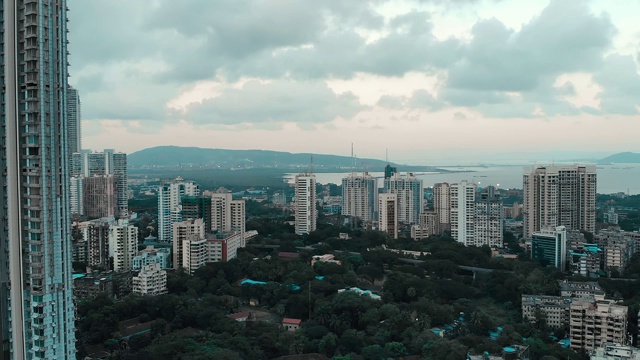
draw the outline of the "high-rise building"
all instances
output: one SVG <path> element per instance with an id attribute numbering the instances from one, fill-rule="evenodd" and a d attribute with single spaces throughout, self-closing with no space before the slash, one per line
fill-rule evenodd
<path id="1" fill-rule="evenodd" d="M 3 170 L 3 185 L 0 189 L 0 264 L 0 334 L 2 338 L 0 357 L 8 359 L 75 359 L 75 340 L 72 271 L 71 224 L 69 190 L 68 98 L 67 31 L 67 5 L 65 0 L 49 1 L 19 1 L 2 1 L 2 48 L 1 57 L 3 77 L 0 113 L 2 120 L 0 148 L 0 166 Z"/>
<path id="2" fill-rule="evenodd" d="M 554 266 L 564 272 L 567 252 L 567 232 L 565 226 L 559 226 L 554 228 L 546 228 L 532 234 L 531 239 L 531 253 L 532 259 L 548 266 Z"/>
<path id="3" fill-rule="evenodd" d="M 530 238 L 533 233 L 545 227 L 564 226 L 569 229 L 586 231 L 591 233 L 595 233 L 595 209 L 596 187 L 597 183 L 595 166 L 586 166 L 575 165 L 571 166 L 558 166 L 536 167 L 526 171 L 523 177 L 524 201 L 523 211 L 524 219 L 524 238 Z"/>
<path id="4" fill-rule="evenodd" d="M 386 232 L 394 239 L 398 239 L 398 195 L 393 193 L 383 193 L 379 195 L 378 211 L 379 215 L 378 223 L 380 231 Z"/>
<path id="5" fill-rule="evenodd" d="M 67 96 L 68 129 L 68 136 L 69 154 L 78 153 L 81 151 L 81 106 L 80 97 L 78 91 L 72 87 L 68 87 Z"/>
<path id="6" fill-rule="evenodd" d="M 212 201 L 211 197 L 200 195 L 202 196 L 183 196 L 181 200 L 182 208 L 182 219 L 195 219 L 199 218 L 203 219 L 205 226 L 205 232 L 209 232 L 212 230 L 211 225 L 211 217 Z"/>
<path id="7" fill-rule="evenodd" d="M 172 223 L 173 231 L 173 266 L 175 270 L 182 268 L 186 268 L 186 265 L 184 261 L 185 256 L 183 243 L 189 242 L 189 244 L 196 243 L 201 240 L 205 240 L 205 225 L 203 219 L 186 219 L 188 220 Z M 186 248 L 190 249 L 190 245 Z M 186 256 L 189 256 L 187 252 Z"/>
<path id="8" fill-rule="evenodd" d="M 411 230 L 411 238 L 415 240 L 421 240 L 426 239 L 429 237 L 440 233 L 439 228 L 440 224 L 438 215 L 434 210 L 429 210 L 420 214 L 420 220 L 418 224 L 412 225 Z"/>
<path id="9" fill-rule="evenodd" d="M 307 173 L 296 175 L 294 184 L 295 188 L 295 233 L 300 235 L 309 233 L 316 230 L 317 213 L 316 204 L 316 180 L 315 175 Z"/>
<path id="10" fill-rule="evenodd" d="M 124 153 L 116 152 L 112 149 L 106 149 L 101 152 L 92 152 L 88 150 L 81 150 L 80 152 L 72 154 L 71 159 L 71 173 L 72 177 L 81 177 L 88 178 L 109 175 L 113 176 L 116 197 L 117 215 L 120 218 L 128 218 L 127 169 L 127 155 Z"/>
<path id="11" fill-rule="evenodd" d="M 465 181 L 455 184 L 451 184 L 450 189 L 450 208 L 451 234 L 452 238 L 466 246 L 471 246 L 475 245 L 475 202 L 476 184 Z"/>
<path id="12" fill-rule="evenodd" d="M 356 217 L 363 221 L 368 222 L 376 220 L 378 193 L 377 180 L 366 172 L 359 174 L 354 172 L 342 180 L 342 188 L 343 194 L 342 203 L 342 215 Z"/>
<path id="13" fill-rule="evenodd" d="M 166 182 L 159 187 L 158 194 L 158 236 L 160 241 L 165 242 L 171 242 L 173 238 L 172 232 L 173 230 L 173 223 L 182 221 L 182 208 L 181 199 L 185 196 L 197 196 L 201 193 L 199 187 L 194 181 L 184 181 L 181 177 L 172 181 Z"/>
<path id="14" fill-rule="evenodd" d="M 110 261 L 109 236 L 110 232 L 109 230 L 111 225 L 115 225 L 114 218 L 103 218 L 80 223 L 80 228 L 82 232 L 83 240 L 86 244 L 87 248 L 87 266 L 94 268 L 108 269 Z"/>
<path id="15" fill-rule="evenodd" d="M 481 246 L 486 245 L 492 247 L 503 247 L 503 227 L 504 217 L 503 204 L 500 195 L 493 186 L 486 186 L 479 194 L 475 206 L 474 233 L 476 246 Z"/>
<path id="16" fill-rule="evenodd" d="M 108 217 L 115 217 L 118 211 L 117 204 L 117 197 L 114 178 L 112 175 L 97 175 L 92 177 L 84 178 L 83 196 L 84 212 L 88 219 L 94 219 Z"/>
<path id="17" fill-rule="evenodd" d="M 238 233 L 243 234 L 244 238 L 245 228 L 245 200 L 233 200 L 231 193 L 214 193 L 206 191 L 204 195 L 211 198 L 211 230 L 228 235 Z M 244 239 L 242 242 L 244 247 Z"/>
<path id="18" fill-rule="evenodd" d="M 84 177 L 80 176 L 71 176 L 70 179 L 70 210 L 72 216 L 84 216 Z"/>
<path id="19" fill-rule="evenodd" d="M 407 173 L 404 177 L 396 173 L 389 178 L 385 177 L 384 181 L 383 192 L 397 194 L 398 208 L 398 218 L 399 222 L 407 224 L 417 224 L 419 221 L 419 215 L 423 212 L 424 208 L 423 194 L 424 190 L 423 181 L 414 176 L 412 173 Z"/>
<path id="20" fill-rule="evenodd" d="M 438 229 L 442 232 L 446 230 L 450 230 L 451 226 L 451 222 L 450 218 L 451 208 L 450 200 L 451 194 L 451 188 L 450 184 L 446 183 L 436 183 L 433 187 L 433 194 L 434 210 L 438 216 L 438 220 L 439 224 Z"/>
<path id="21" fill-rule="evenodd" d="M 119 220 L 117 224 L 112 224 L 109 228 L 109 253 L 112 263 L 112 269 L 117 272 L 125 272 L 133 270 L 133 259 L 137 252 L 138 240 L 138 232 L 137 227 L 129 224 L 127 220 Z"/>

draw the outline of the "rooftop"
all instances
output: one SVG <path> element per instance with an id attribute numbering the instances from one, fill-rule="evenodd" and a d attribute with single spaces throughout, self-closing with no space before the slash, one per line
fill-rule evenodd
<path id="1" fill-rule="evenodd" d="M 283 324 L 300 325 L 302 320 L 300 319 L 288 318 L 284 318 L 282 321 Z"/>

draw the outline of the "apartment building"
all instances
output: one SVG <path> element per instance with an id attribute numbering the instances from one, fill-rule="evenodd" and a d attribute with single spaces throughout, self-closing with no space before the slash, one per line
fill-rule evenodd
<path id="1" fill-rule="evenodd" d="M 159 264 L 161 269 L 166 269 L 170 268 L 171 252 L 169 248 L 154 248 L 154 246 L 146 246 L 146 248 L 142 250 L 137 252 L 133 259 L 133 270 L 140 271 L 144 266 L 154 264 Z"/>
<path id="2" fill-rule="evenodd" d="M 503 204 L 500 196 L 495 187 L 491 186 L 487 186 L 481 190 L 477 197 L 475 204 L 474 231 L 474 242 L 475 246 L 481 246 L 486 245 L 492 247 L 502 248 L 504 237 L 504 217 Z"/>
<path id="3" fill-rule="evenodd" d="M 116 272 L 125 272 L 133 270 L 133 259 L 137 251 L 138 239 L 138 229 L 134 225 L 130 225 L 127 220 L 120 220 L 115 224 L 111 224 L 109 227 L 109 255 L 111 259 L 112 269 Z"/>
<path id="4" fill-rule="evenodd" d="M 136 294 L 148 296 L 154 296 L 168 293 L 167 292 L 167 272 L 157 263 L 151 263 L 143 266 L 137 275 L 132 278 L 132 291 Z"/>
<path id="5" fill-rule="evenodd" d="M 110 226 L 115 224 L 114 218 L 103 218 L 84 222 L 79 224 L 79 228 L 82 233 L 83 241 L 86 245 L 87 249 L 87 264 L 89 267 L 96 268 L 108 269 L 110 262 L 110 253 L 109 242 Z"/>
<path id="6" fill-rule="evenodd" d="M 583 350 L 590 351 L 603 346 L 609 343 L 615 343 L 625 345 L 627 342 L 627 331 L 628 309 L 626 306 L 618 305 L 612 300 L 597 300 L 593 298 L 576 298 L 571 303 L 569 325 L 571 343 L 570 348 L 574 350 Z"/>
<path id="7" fill-rule="evenodd" d="M 158 190 L 158 237 L 161 242 L 172 242 L 173 236 L 173 223 L 182 221 L 182 205 L 181 201 L 184 196 L 197 196 L 201 193 L 199 187 L 194 181 L 186 181 L 179 177 L 174 180 L 163 183 Z"/>
<path id="8" fill-rule="evenodd" d="M 527 239 L 531 238 L 532 234 L 546 227 L 564 226 L 568 229 L 583 230 L 591 233 L 595 233 L 595 207 L 596 187 L 597 183 L 595 166 L 537 166 L 526 170 L 523 178 L 524 200 L 523 212 L 524 218 L 524 234 Z"/>
<path id="9" fill-rule="evenodd" d="M 200 239 L 193 235 L 191 235 L 181 242 L 182 248 L 181 252 L 182 258 L 181 262 L 182 268 L 190 274 L 193 274 L 198 269 L 206 264 L 207 260 L 207 241 L 204 237 Z"/>
<path id="10" fill-rule="evenodd" d="M 423 240 L 429 237 L 440 233 L 439 227 L 440 225 L 439 216 L 434 210 L 428 210 L 420 214 L 420 219 L 418 224 L 412 225 L 411 230 L 411 238 L 415 240 Z"/>
<path id="11" fill-rule="evenodd" d="M 84 212 L 87 218 L 94 219 L 108 217 L 115 217 L 118 213 L 117 196 L 114 177 L 111 175 L 95 175 L 95 176 L 84 178 L 84 185 L 82 193 L 83 194 Z"/>
<path id="12" fill-rule="evenodd" d="M 450 210 L 451 232 L 451 237 L 466 246 L 471 246 L 475 245 L 475 202 L 476 184 L 465 181 L 450 185 Z"/>
<path id="13" fill-rule="evenodd" d="M 389 177 L 385 177 L 383 185 L 383 193 L 397 194 L 398 222 L 406 224 L 417 224 L 419 221 L 419 215 L 424 211 L 424 201 L 423 197 L 424 189 L 423 181 L 412 174 L 408 172 L 405 176 L 395 173 Z"/>
<path id="14" fill-rule="evenodd" d="M 438 216 L 439 224 L 438 228 L 442 232 L 450 229 L 451 219 L 450 221 L 451 205 L 450 201 L 451 195 L 451 188 L 450 184 L 446 183 L 436 183 L 433 187 L 433 194 L 434 210 Z"/>
<path id="15" fill-rule="evenodd" d="M 377 180 L 367 172 L 360 174 L 353 172 L 350 175 L 342 179 L 342 215 L 355 217 L 365 222 L 375 221 L 377 212 L 378 196 Z"/>
<path id="16" fill-rule="evenodd" d="M 398 239 L 398 206 L 399 208 L 398 199 L 398 194 L 392 193 L 384 193 L 379 195 L 378 214 L 379 212 L 378 222 L 379 230 L 387 233 L 394 239 Z"/>
<path id="17" fill-rule="evenodd" d="M 295 233 L 299 235 L 308 234 L 311 232 L 316 230 L 317 215 L 316 202 L 316 179 L 315 175 L 309 173 L 297 174 L 294 179 L 295 195 L 294 211 L 295 217 Z"/>
<path id="18" fill-rule="evenodd" d="M 534 322 L 540 320 L 545 320 L 548 326 L 556 328 L 561 328 L 569 322 L 570 304 L 571 306 L 572 299 L 568 297 L 547 296 L 539 295 L 522 295 L 522 315 L 524 320 Z M 542 319 L 538 319 L 537 316 L 542 316 Z"/>
<path id="19" fill-rule="evenodd" d="M 185 243 L 189 242 L 189 246 L 187 246 L 188 251 L 191 251 L 190 244 L 192 243 L 196 243 L 201 240 L 205 240 L 205 225 L 203 219 L 186 219 L 188 220 L 174 223 L 172 232 L 173 234 L 173 267 L 176 271 L 181 268 L 186 268 L 187 264 L 184 262 L 185 256 L 184 250 L 185 248 Z M 189 263 L 197 263 L 197 261 L 189 261 Z M 189 255 L 187 252 L 187 258 Z"/>

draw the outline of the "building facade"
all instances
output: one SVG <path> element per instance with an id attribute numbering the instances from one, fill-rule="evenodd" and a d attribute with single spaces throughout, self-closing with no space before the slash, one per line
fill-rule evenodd
<path id="1" fill-rule="evenodd" d="M 2 339 L 0 357 L 16 359 L 75 359 L 75 315 L 73 299 L 70 203 L 69 192 L 69 141 L 67 31 L 67 5 L 65 0 L 50 1 L 2 1 L 2 47 L 3 81 L 1 107 L 3 125 L 0 129 L 2 133 L 0 164 L 3 171 L 3 185 L 0 189 L 0 262 L 4 265 L 0 269 L 0 335 Z"/>
<path id="2" fill-rule="evenodd" d="M 109 228 L 109 253 L 112 264 L 112 269 L 116 272 L 127 272 L 133 270 L 133 259 L 137 252 L 138 240 L 138 229 L 134 225 L 130 225 L 126 220 L 119 220 L 117 224 L 112 224 Z"/>
<path id="3" fill-rule="evenodd" d="M 475 202 L 476 184 L 465 181 L 450 185 L 450 208 L 451 234 L 452 238 L 466 246 L 471 246 L 475 245 Z"/>
<path id="4" fill-rule="evenodd" d="M 142 250 L 137 252 L 133 259 L 133 270 L 137 271 L 143 268 L 144 266 L 152 264 L 159 264 L 161 269 L 166 269 L 170 268 L 171 256 L 171 252 L 169 248 L 159 248 L 157 249 L 152 246 L 146 246 L 146 248 Z"/>
<path id="5" fill-rule="evenodd" d="M 476 247 L 486 245 L 492 247 L 503 248 L 504 218 L 503 204 L 500 196 L 493 186 L 489 186 L 482 189 L 475 204 L 474 234 Z"/>
<path id="6" fill-rule="evenodd" d="M 185 247 L 183 244 L 187 242 L 191 243 L 200 241 L 201 240 L 205 240 L 205 225 L 203 219 L 188 219 L 184 221 L 173 223 L 173 231 L 174 236 L 173 243 L 173 266 L 175 270 L 182 268 L 186 268 L 186 265 L 184 261 L 185 257 L 184 251 Z M 190 255 L 186 254 L 187 258 Z"/>
<path id="7" fill-rule="evenodd" d="M 531 255 L 533 260 L 548 266 L 554 266 L 564 272 L 567 259 L 567 232 L 565 226 L 559 226 L 554 228 L 547 228 L 537 232 L 534 232 L 531 237 Z"/>
<path id="8" fill-rule="evenodd" d="M 311 232 L 316 230 L 317 214 L 316 203 L 316 180 L 315 175 L 307 173 L 296 175 L 294 180 L 295 194 L 295 201 L 294 205 L 295 215 L 295 233 L 299 235 L 308 234 Z"/>
<path id="9" fill-rule="evenodd" d="M 527 170 L 523 177 L 524 201 L 523 211 L 524 219 L 524 230 L 525 238 L 529 239 L 533 233 L 547 227 L 564 226 L 568 229 L 585 231 L 595 233 L 595 206 L 597 179 L 595 166 L 575 166 L 557 166 L 537 167 Z"/>
<path id="10" fill-rule="evenodd" d="M 574 350 L 583 350 L 590 351 L 609 343 L 614 343 L 626 345 L 627 341 L 627 331 L 628 309 L 626 306 L 617 305 L 611 300 L 596 300 L 584 298 L 573 300 L 570 307 L 570 317 L 569 326 L 571 343 L 570 348 Z"/>
<path id="11" fill-rule="evenodd" d="M 94 268 L 100 268 L 105 270 L 109 268 L 110 261 L 109 238 L 109 231 L 110 227 L 114 222 L 113 218 L 107 218 L 103 219 L 98 219 L 84 222 L 79 225 L 82 232 L 83 240 L 87 247 L 87 266 Z"/>
<path id="12" fill-rule="evenodd" d="M 68 140 L 69 150 L 68 154 L 79 153 L 81 150 L 81 106 L 80 97 L 78 91 L 72 87 L 70 85 L 67 92 L 67 102 L 68 124 Z"/>
<path id="13" fill-rule="evenodd" d="M 136 294 L 150 296 L 154 296 L 168 293 L 167 292 L 167 272 L 162 268 L 160 264 L 152 263 L 142 267 L 137 275 L 132 278 L 132 291 Z"/>
<path id="14" fill-rule="evenodd" d="M 450 226 L 451 222 L 450 218 L 451 208 L 450 198 L 451 196 L 451 188 L 450 184 L 446 183 L 436 183 L 433 187 L 433 196 L 434 210 L 438 216 L 439 224 L 438 226 L 441 232 L 442 231 L 450 230 Z"/>
<path id="15" fill-rule="evenodd" d="M 398 210 L 399 206 L 398 201 L 398 194 L 392 193 L 379 194 L 378 215 L 379 213 L 378 222 L 379 230 L 389 234 L 394 239 L 398 239 L 398 225 L 399 221 Z"/>
<path id="16" fill-rule="evenodd" d="M 83 196 L 84 212 L 87 218 L 94 219 L 108 217 L 115 217 L 118 211 L 116 187 L 113 175 L 97 175 L 88 178 L 84 178 Z"/>
<path id="17" fill-rule="evenodd" d="M 158 237 L 161 242 L 171 242 L 173 238 L 173 224 L 182 220 L 182 206 L 181 201 L 184 196 L 197 196 L 201 193 L 199 187 L 194 181 L 184 181 L 181 177 L 172 181 L 166 182 L 159 187 L 158 192 Z"/>
<path id="18" fill-rule="evenodd" d="M 362 221 L 367 222 L 376 221 L 378 194 L 377 180 L 366 172 L 359 174 L 353 172 L 347 177 L 342 179 L 342 189 L 343 193 L 342 202 L 342 215 L 345 215 L 358 218 Z"/>
<path id="19" fill-rule="evenodd" d="M 423 240 L 429 237 L 440 233 L 439 226 L 440 228 L 440 217 L 434 210 L 428 210 L 420 214 L 420 219 L 419 224 L 412 225 L 411 230 L 411 235 L 412 239 L 417 240 Z"/>
<path id="20" fill-rule="evenodd" d="M 419 215 L 424 211 L 424 190 L 423 181 L 414 176 L 412 173 L 408 173 L 404 176 L 396 173 L 391 176 L 384 179 L 383 193 L 391 193 L 397 195 L 398 209 L 398 221 L 407 224 L 417 224 L 419 221 Z"/>

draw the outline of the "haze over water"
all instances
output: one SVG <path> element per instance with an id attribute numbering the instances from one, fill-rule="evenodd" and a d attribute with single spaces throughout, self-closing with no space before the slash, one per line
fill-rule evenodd
<path id="1" fill-rule="evenodd" d="M 505 189 L 515 188 L 522 189 L 522 177 L 526 166 L 518 165 L 510 166 L 464 167 L 439 167 L 448 170 L 461 172 L 447 173 L 414 173 L 418 178 L 423 179 L 425 187 L 430 187 L 437 183 L 444 182 L 455 183 L 465 180 L 478 183 L 481 187 L 492 185 Z M 627 192 L 631 195 L 640 194 L 640 164 L 617 164 L 613 165 L 597 165 L 598 182 L 596 191 L 601 194 L 607 194 L 621 192 Z M 341 173 L 316 173 L 317 182 L 323 184 L 331 183 L 340 184 L 343 177 L 347 176 L 348 172 Z M 379 186 L 382 185 L 383 172 L 370 172 L 371 175 L 378 178 Z M 295 174 L 287 174 L 286 178 L 289 182 Z M 399 172 L 404 173 L 400 167 Z"/>

